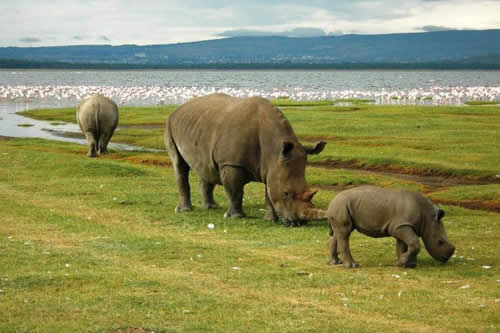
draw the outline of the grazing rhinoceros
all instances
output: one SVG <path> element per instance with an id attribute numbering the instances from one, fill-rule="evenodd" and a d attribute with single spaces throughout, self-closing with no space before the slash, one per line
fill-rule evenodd
<path id="1" fill-rule="evenodd" d="M 104 154 L 108 153 L 107 148 L 108 143 L 118 124 L 119 118 L 119 113 L 117 105 L 110 99 L 101 95 L 94 95 L 82 102 L 77 108 L 76 115 L 77 123 L 87 139 L 89 147 L 88 156 L 93 157 L 97 156 L 97 154 Z"/>
<path id="2" fill-rule="evenodd" d="M 414 192 L 401 190 L 393 190 L 372 186 L 362 186 L 348 190 L 342 191 L 330 202 L 327 213 L 330 229 L 329 251 L 331 255 L 330 264 L 339 264 L 338 251 L 341 255 L 346 268 L 359 267 L 358 263 L 353 260 L 349 246 L 349 235 L 355 229 L 364 234 L 373 237 L 381 237 L 392 236 L 396 238 L 397 266 L 416 267 L 416 258 L 420 249 L 419 236 L 423 239 L 426 249 L 433 258 L 442 262 L 446 262 L 454 252 L 455 248 L 449 241 L 443 224 L 441 220 L 445 213 L 422 194 Z"/>
<path id="3" fill-rule="evenodd" d="M 264 98 L 254 97 L 244 99 L 232 97 L 224 94 L 213 94 L 194 99 L 181 106 L 170 115 L 166 125 L 165 144 L 174 167 L 180 198 L 180 202 L 174 211 L 178 212 L 192 210 L 188 174 L 191 169 L 200 175 L 200 187 L 204 208 L 219 208 L 213 197 L 213 191 L 216 184 L 224 186 L 229 200 L 229 207 L 224 217 L 245 217 L 242 206 L 244 184 L 254 181 L 265 183 L 266 219 L 276 221 L 279 216 L 286 225 L 297 225 L 306 220 L 325 219 L 326 212 L 312 207 L 311 199 L 318 190 L 307 187 L 305 178 L 306 154 L 320 154 L 326 143 L 320 142 L 313 147 L 302 146 L 295 135 L 290 124 L 281 111 Z"/>

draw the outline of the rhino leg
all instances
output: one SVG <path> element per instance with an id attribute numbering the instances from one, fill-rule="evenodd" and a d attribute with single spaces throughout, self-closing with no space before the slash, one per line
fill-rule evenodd
<path id="1" fill-rule="evenodd" d="M 176 177 L 177 185 L 179 192 L 179 203 L 175 209 L 175 212 L 179 212 L 190 211 L 193 209 L 191 202 L 190 191 L 189 177 L 189 173 L 190 169 L 186 162 L 182 159 L 176 166 L 174 162 L 174 170 Z"/>
<path id="2" fill-rule="evenodd" d="M 224 215 L 225 218 L 229 217 L 236 218 L 240 218 L 246 216 L 242 209 L 243 195 L 243 188 L 246 183 L 246 176 L 245 171 L 240 168 L 236 167 L 228 166 L 224 166 L 221 171 L 221 180 L 224 187 L 229 200 L 229 206 L 227 211 Z"/>
<path id="3" fill-rule="evenodd" d="M 418 237 L 412 228 L 408 226 L 403 226 L 395 230 L 392 235 L 398 240 L 397 245 L 397 251 L 401 251 L 396 262 L 396 266 L 407 267 L 412 268 L 416 267 L 417 263 L 417 256 L 420 250 L 420 243 Z"/>
<path id="4" fill-rule="evenodd" d="M 96 157 L 97 155 L 97 144 L 96 139 L 93 132 L 89 131 L 85 131 L 85 133 L 84 133 L 88 142 L 88 146 L 89 148 L 88 153 L 88 157 Z"/>
<path id="5" fill-rule="evenodd" d="M 102 154 L 107 154 L 108 152 L 107 147 L 110 140 L 115 130 L 116 126 L 109 131 L 102 133 L 99 139 L 99 153 Z"/>
<path id="6" fill-rule="evenodd" d="M 353 258 L 350 249 L 349 243 L 349 239 L 350 235 L 354 229 L 352 223 L 348 218 L 344 221 L 336 221 L 333 236 L 335 239 L 332 244 L 336 243 L 338 251 L 342 257 L 344 267 L 349 268 L 358 268 L 359 264 Z"/>
<path id="7" fill-rule="evenodd" d="M 266 184 L 265 192 L 266 212 L 264 219 L 267 220 L 275 222 L 279 221 L 278 220 L 278 216 L 275 210 L 269 197 L 267 189 L 267 185 Z"/>
<path id="8" fill-rule="evenodd" d="M 407 251 L 408 247 L 404 242 L 398 239 L 396 239 L 396 254 L 398 261 L 399 259 L 403 253 Z"/>
<path id="9" fill-rule="evenodd" d="M 331 235 L 328 242 L 328 247 L 330 255 L 330 259 L 328 263 L 330 265 L 335 265 L 340 264 L 342 263 L 339 258 L 338 253 L 337 241 L 335 235 Z"/>
<path id="10" fill-rule="evenodd" d="M 203 208 L 207 209 L 220 208 L 220 207 L 215 201 L 213 196 L 213 192 L 216 185 L 205 180 L 201 179 L 200 182 L 200 190 L 202 197 L 203 202 L 202 204 Z"/>
<path id="11" fill-rule="evenodd" d="M 103 133 L 99 139 L 99 154 L 106 154 L 108 153 L 107 148 L 108 143 L 111 136 L 107 133 Z"/>
<path id="12" fill-rule="evenodd" d="M 350 249 L 349 243 L 349 239 L 351 231 L 346 232 L 342 231 L 338 232 L 336 232 L 333 237 L 335 237 L 337 242 L 338 249 L 343 259 L 343 263 L 344 267 L 349 268 L 358 268 L 360 264 L 356 262 L 353 258 Z"/>
<path id="13" fill-rule="evenodd" d="M 179 202 L 176 208 L 175 207 L 175 212 L 191 211 L 193 208 L 191 203 L 190 190 L 189 177 L 190 167 L 184 159 L 179 153 L 175 144 L 170 135 L 168 131 L 166 131 L 165 140 L 166 147 L 173 166 L 179 193 Z"/>

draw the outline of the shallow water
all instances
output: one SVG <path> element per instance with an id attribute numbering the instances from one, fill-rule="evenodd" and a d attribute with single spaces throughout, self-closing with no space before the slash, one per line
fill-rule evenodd
<path id="1" fill-rule="evenodd" d="M 0 99 L 52 100 L 57 102 L 78 101 L 92 94 L 101 93 L 113 99 L 119 104 L 140 105 L 169 104 L 180 104 L 193 97 L 216 92 L 226 93 L 235 96 L 245 97 L 258 95 L 268 98 L 287 97 L 294 100 L 311 100 L 357 98 L 374 99 L 377 103 L 420 104 L 460 104 L 469 99 L 500 100 L 500 71 L 423 71 L 381 70 L 330 70 L 322 71 L 300 70 L 223 71 L 211 70 L 99 71 L 49 70 L 0 70 Z"/>
<path id="2" fill-rule="evenodd" d="M 65 70 L 0 70 L 0 135 L 16 137 L 38 137 L 87 144 L 76 124 L 55 125 L 48 122 L 29 119 L 15 113 L 26 109 L 64 107 L 75 107 L 83 99 L 93 94 L 103 94 L 111 98 L 120 105 L 146 105 L 179 104 L 193 97 L 219 92 L 241 97 L 258 96 L 269 98 L 287 97 L 293 100 L 349 99 L 354 98 L 372 99 L 375 103 L 399 104 L 461 105 L 468 100 L 487 100 L 500 102 L 500 71 L 413 71 L 391 70 L 331 70 L 321 71 L 299 70 L 224 71 L 212 70 L 161 70 L 139 71 L 87 71 Z M 134 147 L 110 143 L 110 147 L 120 149 L 138 149 Z M 33 125 L 29 127 L 18 126 L 25 124 Z"/>
<path id="3" fill-rule="evenodd" d="M 35 103 L 28 103 L 20 101 L 10 102 L 0 101 L 0 135 L 10 137 L 18 137 L 39 138 L 69 142 L 85 145 L 87 145 L 87 141 L 81 131 L 77 124 L 70 123 L 42 121 L 22 116 L 16 113 L 21 111 L 38 108 L 61 107 L 69 107 L 68 103 L 41 102 Z M 158 150 L 124 144 L 110 142 L 109 147 L 113 149 L 122 150 L 137 150 L 158 151 Z"/>

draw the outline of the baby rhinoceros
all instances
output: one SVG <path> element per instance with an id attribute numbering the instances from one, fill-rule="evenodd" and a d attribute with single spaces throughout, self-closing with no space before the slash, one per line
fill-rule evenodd
<path id="1" fill-rule="evenodd" d="M 421 237 L 429 254 L 438 261 L 445 262 L 451 257 L 455 249 L 448 239 L 442 220 L 445 213 L 422 194 L 403 190 L 393 190 L 372 186 L 361 186 L 348 190 L 342 191 L 330 202 L 327 213 L 330 226 L 330 238 L 328 243 L 329 251 L 331 255 L 330 264 L 340 264 L 338 253 L 342 257 L 344 266 L 348 268 L 355 268 L 360 266 L 352 257 L 349 245 L 349 237 L 352 231 L 356 230 L 368 236 L 377 237 L 393 236 L 396 240 L 397 266 L 410 267 L 416 267 L 417 255 L 420 249 L 419 237 Z"/>
<path id="2" fill-rule="evenodd" d="M 110 99 L 102 95 L 94 95 L 83 101 L 77 108 L 76 115 L 77 123 L 87 139 L 89 148 L 88 153 L 88 157 L 96 157 L 98 153 L 100 154 L 104 154 L 108 153 L 107 146 L 118 124 L 119 118 L 119 113 L 117 105 Z"/>

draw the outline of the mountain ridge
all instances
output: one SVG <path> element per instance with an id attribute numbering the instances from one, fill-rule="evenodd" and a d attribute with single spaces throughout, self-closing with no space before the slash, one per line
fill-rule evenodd
<path id="1" fill-rule="evenodd" d="M 471 64 L 471 59 L 480 58 L 482 64 L 486 63 L 499 65 L 500 45 L 500 29 L 488 30 L 455 30 L 413 33 L 401 33 L 366 35 L 361 34 L 335 35 L 312 37 L 260 36 L 243 36 L 191 42 L 167 44 L 137 45 L 133 44 L 115 45 L 106 44 L 26 47 L 0 47 L 0 65 L 8 61 L 75 64 L 105 64 L 110 65 L 171 66 L 231 65 L 273 64 L 280 65 L 301 65 L 382 64 L 401 64 L 456 63 Z"/>

